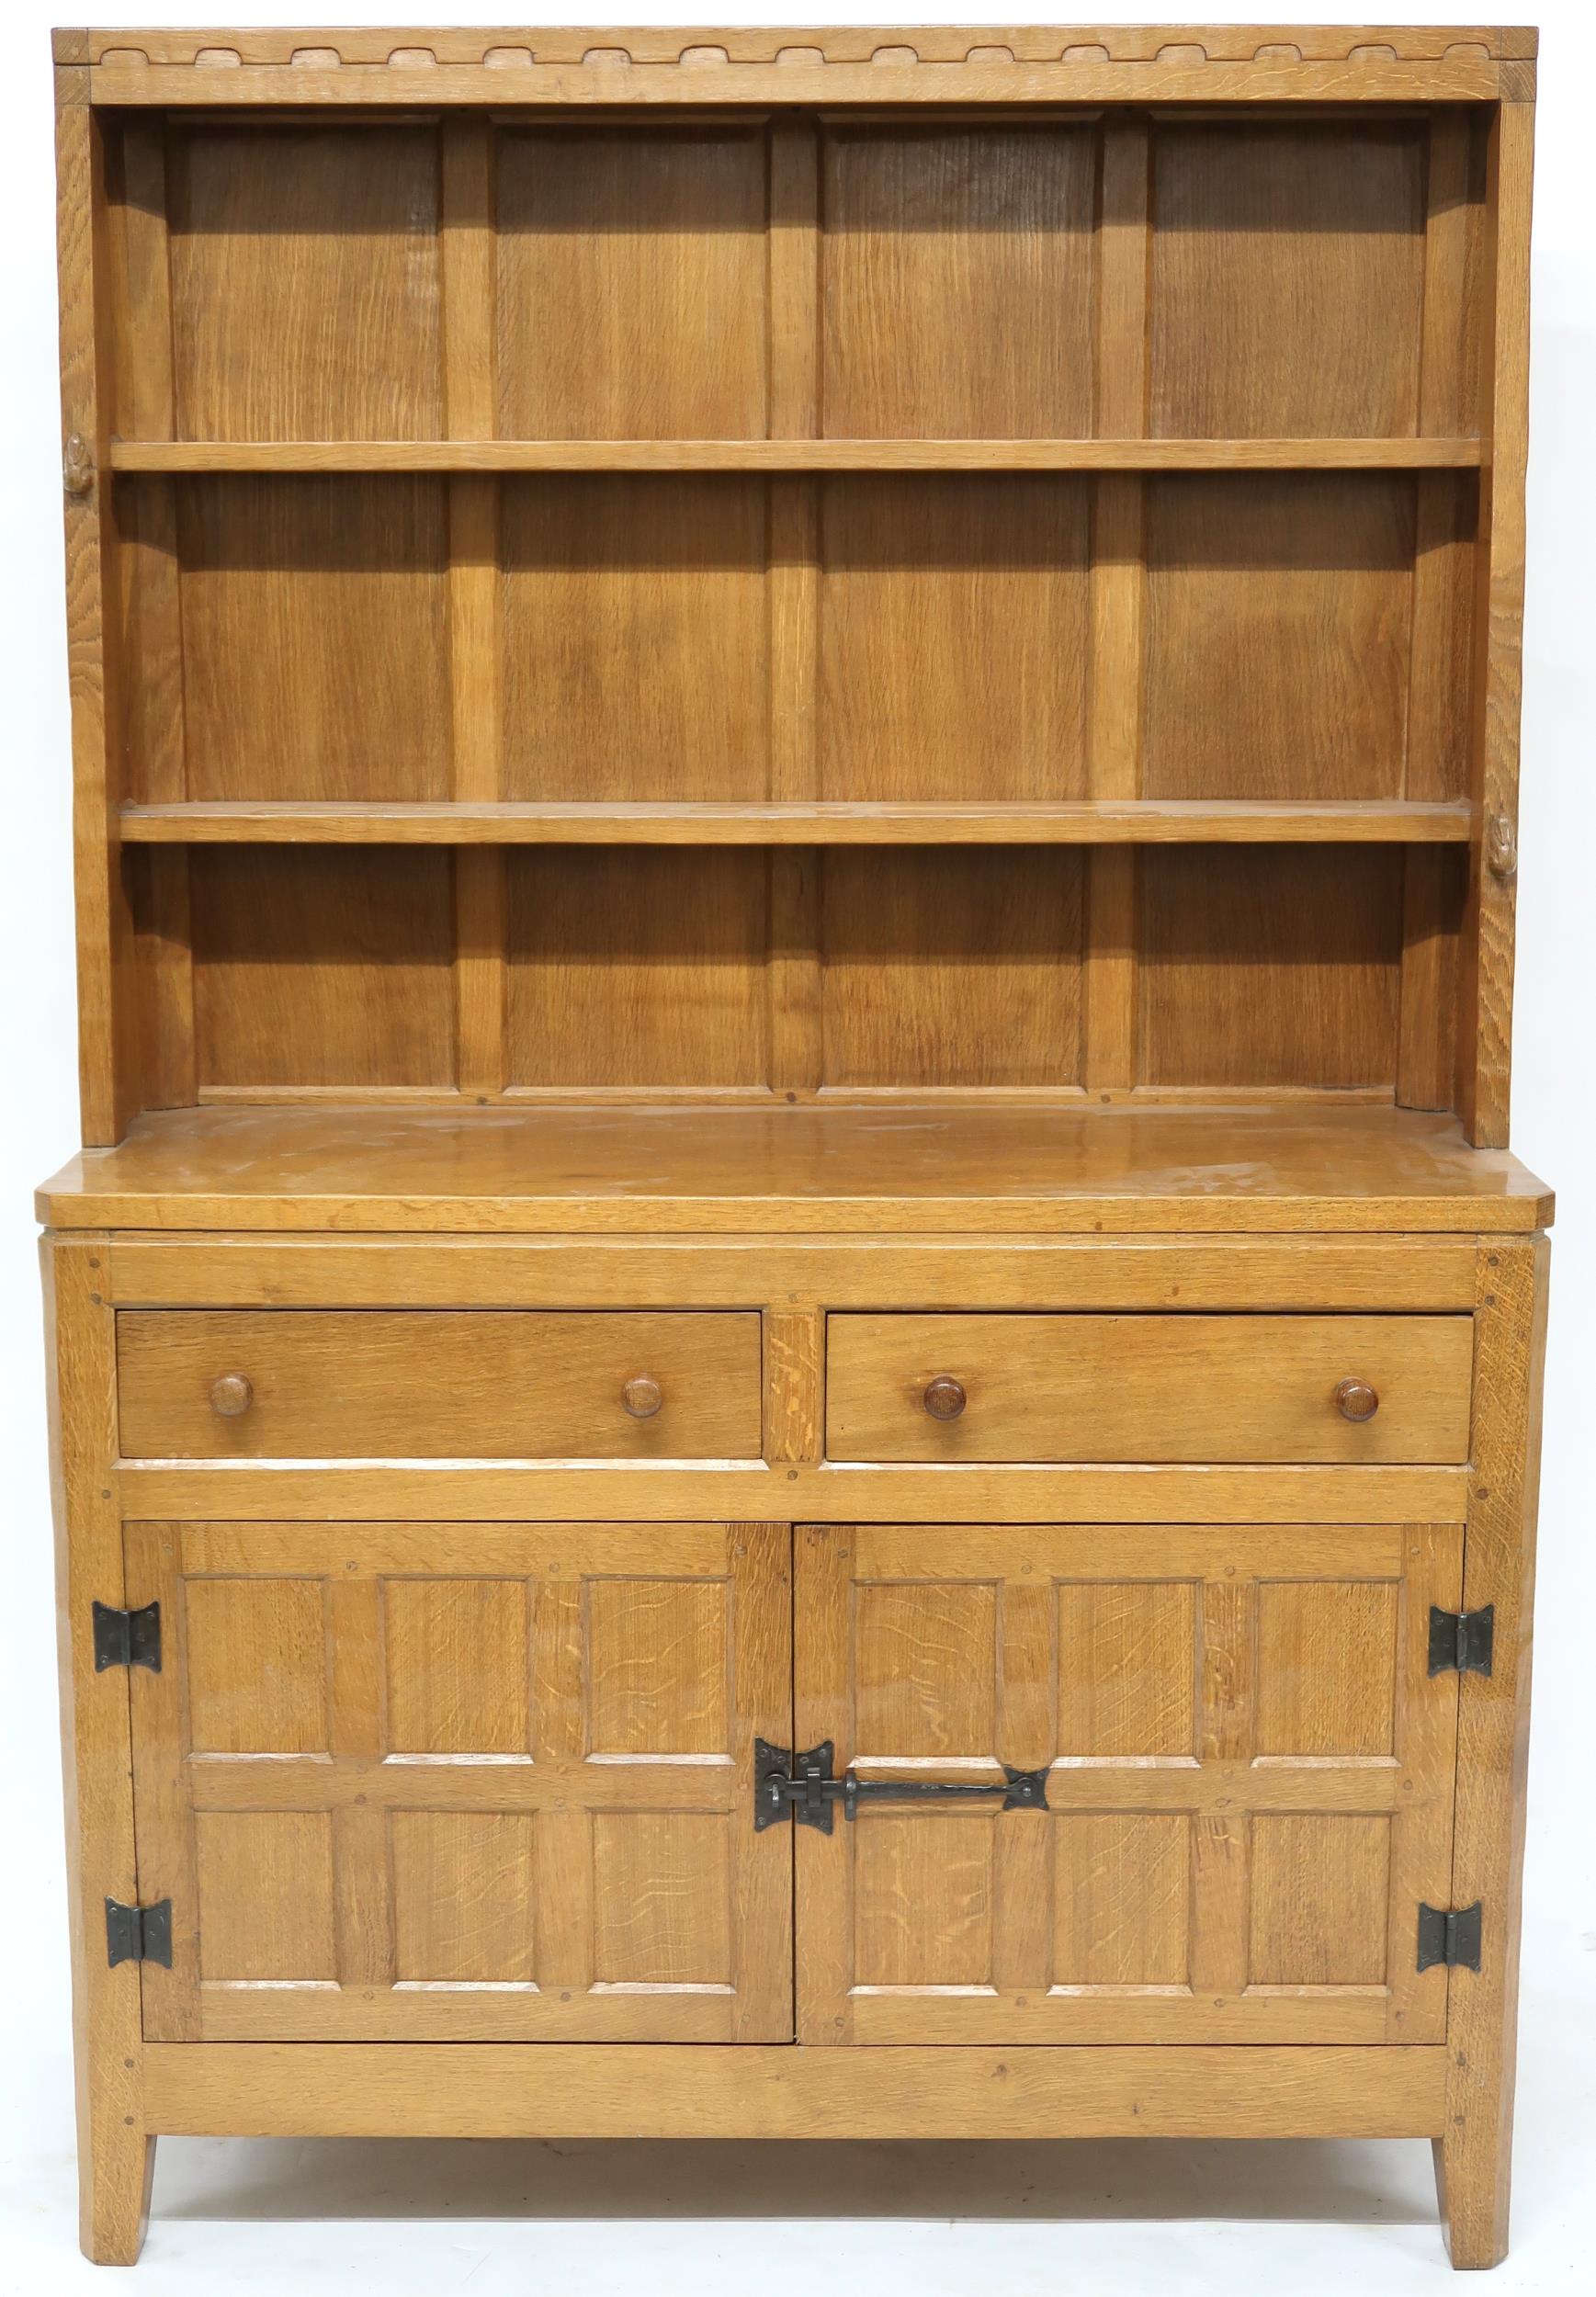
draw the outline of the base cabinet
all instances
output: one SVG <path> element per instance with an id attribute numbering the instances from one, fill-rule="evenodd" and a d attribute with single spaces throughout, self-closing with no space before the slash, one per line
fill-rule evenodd
<path id="1" fill-rule="evenodd" d="M 861 2043 L 1385 2043 L 1444 2038 L 1447 1968 L 1417 1966 L 1420 1907 L 1448 1905 L 1459 1675 L 1430 1671 L 1432 1612 L 1459 1604 L 1460 1525 L 168 1524 L 136 1522 L 125 1531 L 130 1607 L 158 1606 L 162 1667 L 130 1669 L 140 1901 L 171 1904 L 171 1963 L 143 1968 L 143 2031 L 150 2041 L 509 2041 Z M 865 1792 L 758 1824 L 755 1750 L 821 1748 Z M 1037 1807 L 1003 1798 L 1008 1771 L 1035 1775 Z"/>

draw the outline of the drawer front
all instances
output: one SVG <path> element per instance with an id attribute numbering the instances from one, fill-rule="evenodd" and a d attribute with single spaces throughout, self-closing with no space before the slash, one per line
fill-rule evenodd
<path id="1" fill-rule="evenodd" d="M 1467 1459 L 1473 1327 L 1467 1316 L 837 1316 L 828 1319 L 827 1452 L 832 1460 L 897 1462 L 1447 1464 Z"/>
<path id="2" fill-rule="evenodd" d="M 761 1451 L 760 1318 L 754 1314 L 662 1313 L 161 1311 L 122 1313 L 118 1320 L 119 1430 L 123 1455 L 151 1457 L 757 1458 Z"/>

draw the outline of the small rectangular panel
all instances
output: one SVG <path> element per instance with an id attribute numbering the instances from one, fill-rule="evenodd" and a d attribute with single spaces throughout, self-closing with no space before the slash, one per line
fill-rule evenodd
<path id="1" fill-rule="evenodd" d="M 512 1087 L 764 1088 L 770 1075 L 767 956 L 768 866 L 763 853 L 733 849 L 673 851 L 621 847 L 515 853 L 508 856 L 508 1071 Z"/>
<path id="2" fill-rule="evenodd" d="M 760 1448 L 760 1327 L 757 1314 L 254 1310 L 125 1312 L 119 1322 L 120 1437 L 130 1455 L 194 1457 L 571 1457 L 757 1458 Z M 212 1386 L 225 1376 L 248 1382 L 246 1408 L 232 1415 L 217 1410 Z M 659 1408 L 639 1418 L 622 1395 L 632 1378 L 650 1379 L 659 1390 Z"/>
<path id="3" fill-rule="evenodd" d="M 191 800 L 432 801 L 450 795 L 447 539 L 444 483 L 434 478 L 230 475 L 175 481 L 187 788 Z M 154 660 L 144 673 L 154 681 L 165 666 Z"/>
<path id="4" fill-rule="evenodd" d="M 1083 911 L 1081 856 L 1066 849 L 1018 848 L 996 852 L 954 848 L 906 852 L 829 850 L 821 866 L 822 1077 L 828 1088 L 1070 1087 L 1081 1081 Z"/>
<path id="5" fill-rule="evenodd" d="M 1086 125 L 894 124 L 832 127 L 822 137 L 822 424 L 830 437 L 1077 437 L 1092 430 L 1095 139 Z"/>
<path id="6" fill-rule="evenodd" d="M 1194 1587 L 1188 1582 L 1065 1583 L 1058 1588 L 1058 1754 L 1068 1761 L 1191 1758 L 1195 1750 L 1196 1606 Z"/>
<path id="7" fill-rule="evenodd" d="M 1190 1981 L 1191 1820 L 1183 1814 L 1159 1816 L 1118 1812 L 1058 1817 L 1053 1822 L 1053 1987 L 1183 1988 Z"/>
<path id="8" fill-rule="evenodd" d="M 820 639 L 820 795 L 826 800 L 986 801 L 1064 799 L 1085 796 L 1086 664 L 1088 658 L 1088 483 L 1073 478 L 995 476 L 847 477 L 821 481 Z"/>
<path id="9" fill-rule="evenodd" d="M 196 855 L 190 867 L 196 1052 L 199 1088 L 264 1093 L 297 1088 L 450 1088 L 455 1081 L 454 930 L 450 856 L 436 851 L 218 848 Z"/>
<path id="10" fill-rule="evenodd" d="M 502 630 L 504 695 L 504 798 L 514 800 L 761 800 L 769 794 L 765 482 L 733 475 L 591 475 L 506 481 L 502 493 Z"/>
<path id="11" fill-rule="evenodd" d="M 1410 476 L 1350 472 L 1325 475 L 1185 475 L 1149 480 L 1147 486 L 1147 693 L 1142 794 L 1149 798 L 1322 800 L 1389 799 L 1403 795 L 1415 550 L 1415 485 Z"/>
<path id="12" fill-rule="evenodd" d="M 855 1897 L 854 1986 L 989 1988 L 992 1986 L 996 1844 L 991 1813 L 908 1812 L 872 1809 L 854 1828 Z"/>
<path id="13" fill-rule="evenodd" d="M 1387 1975 L 1387 1916 L 1392 1822 L 1387 1816 L 1260 1815 L 1252 1820 L 1252 1873 L 1250 1981 L 1252 1986 L 1384 1986 Z"/>
<path id="14" fill-rule="evenodd" d="M 1259 1756 L 1364 1759 L 1393 1756 L 1400 1589 L 1396 1581 L 1349 1582 L 1331 1579 L 1296 1583 L 1263 1582 L 1258 1589 L 1257 1670 L 1254 1751 Z"/>
<path id="15" fill-rule="evenodd" d="M 437 130 L 433 125 L 253 126 L 234 121 L 174 132 L 168 149 L 173 382 L 178 438 L 289 440 L 437 438 L 443 433 Z"/>
<path id="16" fill-rule="evenodd" d="M 433 1579 L 388 1579 L 382 1587 L 386 1673 L 386 1749 L 390 1755 L 530 1757 L 530 1607 L 528 1588 L 523 1581 L 447 1578 Z"/>
<path id="17" fill-rule="evenodd" d="M 1423 302 L 1425 124 L 1418 120 L 1160 126 L 1154 135 L 1150 339 L 1150 426 L 1153 436 L 1286 437 L 1409 436 L 1418 428 L 1421 315 Z"/>
<path id="18" fill-rule="evenodd" d="M 854 1594 L 855 1710 L 857 1749 L 865 1759 L 917 1759 L 991 1755 L 996 1751 L 998 1652 L 996 1588 L 978 1581 L 948 1582 L 934 1580 L 856 1584 Z"/>
<path id="19" fill-rule="evenodd" d="M 324 1583 L 318 1578 L 196 1578 L 185 1583 L 182 1646 L 186 1675 L 191 1750 L 199 1755 L 297 1755 L 329 1751 L 327 1619 Z"/>
<path id="20" fill-rule="evenodd" d="M 632 121 L 620 126 L 500 130 L 497 140 L 496 277 L 500 430 L 506 437 L 730 438 L 765 436 L 767 145 L 763 129 L 738 122 L 687 128 Z"/>
<path id="21" fill-rule="evenodd" d="M 731 1936 L 731 1848 L 728 1828 L 751 1824 L 745 1814 L 691 1814 L 641 1810 L 597 1813 L 593 1820 L 594 1976 L 597 1986 L 730 1988 L 732 1983 Z"/>
<path id="22" fill-rule="evenodd" d="M 1398 848 L 1326 846 L 1262 851 L 1205 847 L 1149 849 L 1140 855 L 1139 1083 L 1149 1088 L 1391 1090 L 1397 1072 L 1403 857 Z"/>
<path id="23" fill-rule="evenodd" d="M 535 1817 L 520 1812 L 400 1811 L 390 1816 L 390 1843 L 398 1981 L 401 1985 L 524 1986 L 535 1981 L 536 1873 Z"/>
<path id="24" fill-rule="evenodd" d="M 332 1817 L 325 1812 L 222 1812 L 199 1809 L 194 1816 L 194 1850 L 198 1905 L 201 1981 L 206 1985 L 328 1986 L 337 1981 Z"/>
<path id="25" fill-rule="evenodd" d="M 726 1756 L 731 1740 L 728 1709 L 731 1626 L 729 1582 L 706 1579 L 618 1578 L 594 1578 L 587 1585 L 585 1615 L 588 1751 L 594 1755 Z"/>
<path id="26" fill-rule="evenodd" d="M 828 1455 L 832 1460 L 930 1461 L 1329 1462 L 1462 1461 L 1467 1457 L 1472 1326 L 1468 1317 L 935 1316 L 838 1314 L 828 1318 Z M 1372 1384 L 1378 1400 L 1374 1416 L 1353 1422 L 1339 1409 L 1336 1392 L 1343 1378 Z M 925 1408 L 926 1388 L 936 1378 L 956 1380 L 965 1398 L 955 1417 L 936 1417 Z"/>

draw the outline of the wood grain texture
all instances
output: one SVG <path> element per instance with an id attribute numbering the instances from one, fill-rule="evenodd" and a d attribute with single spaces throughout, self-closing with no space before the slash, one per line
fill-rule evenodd
<path id="1" fill-rule="evenodd" d="M 511 436 L 651 438 L 760 436 L 765 432 L 767 377 L 764 331 L 767 139 L 760 128 L 728 122 L 724 127 L 502 128 L 498 137 L 497 335 L 500 357 L 497 428 Z"/>
<path id="2" fill-rule="evenodd" d="M 480 846 L 529 844 L 832 846 L 1228 843 L 1327 843 L 1467 844 L 1473 820 L 1465 801 L 1338 801 L 1093 798 L 1034 802 L 806 801 L 501 801 L 299 803 L 271 800 L 140 804 L 122 808 L 119 830 L 125 844 L 306 843 Z M 800 579 L 772 615 L 773 789 L 812 782 L 814 702 L 799 663 L 810 661 L 810 602 Z"/>
<path id="3" fill-rule="evenodd" d="M 346 485 L 326 479 L 185 481 L 176 497 L 189 795 L 196 798 L 244 798 L 271 794 L 309 798 L 443 798 L 449 795 L 447 534 L 444 493 L 437 481 L 392 479 Z"/>
<path id="4" fill-rule="evenodd" d="M 1088 499 L 1079 481 L 1004 478 L 838 479 L 822 485 L 821 539 L 821 796 L 832 799 L 902 799 L 1080 798 L 1084 792 Z"/>
<path id="5" fill-rule="evenodd" d="M 452 901 L 447 858 L 437 853 L 387 856 L 379 870 L 365 856 L 331 852 L 296 856 L 288 869 L 275 854 L 242 850 L 207 854 L 193 879 L 194 988 L 198 1075 L 200 1090 L 453 1086 L 456 1074 Z"/>
<path id="6" fill-rule="evenodd" d="M 1134 2136 L 1212 2134 L 1386 2136 L 1426 2134 L 1443 2117 L 1443 2050 L 1241 2046 L 1036 2050 L 902 2047 L 857 2052 L 827 2049 L 444 2044 L 419 2046 L 209 2045 L 203 2052 L 155 2045 L 145 2053 L 152 2116 L 164 2133 L 242 2135 L 627 2136 L 804 2137 L 821 2126 L 835 2138 Z"/>
<path id="7" fill-rule="evenodd" d="M 871 1779 L 1002 1781 L 1002 1765 L 1047 1765 L 1046 1811 L 1002 1813 L 993 1803 L 866 1805 L 831 1837 L 798 1831 L 798 2026 L 805 2043 L 1204 2041 L 1442 2039 L 1446 1989 L 1414 1971 L 1410 1930 L 1391 1917 L 1390 1895 L 1450 1841 L 1456 1686 L 1429 1676 L 1424 1638 L 1397 1632 L 1399 1612 L 1428 1618 L 1438 1549 L 1456 1567 L 1459 1529 L 1228 1530 L 1224 1545 L 1229 1601 L 1276 1611 L 1247 1669 L 1230 1668 L 1223 1731 L 1197 1711 L 1198 1646 L 1218 1616 L 1198 1593 L 1211 1545 L 1190 1530 L 857 1524 L 798 1531 L 795 1567 L 798 1733 Z M 1311 1614 L 1335 1609 L 1379 1612 L 1375 1664 L 1354 1680 Z M 1234 1844 L 1234 1868 L 1212 1856 L 1219 1827 Z M 1237 1610 L 1229 1648 L 1241 1657 L 1247 1612 Z"/>
<path id="8" fill-rule="evenodd" d="M 1308 477 L 1154 480 L 1148 486 L 1146 795 L 1171 798 L 1393 798 L 1402 792 L 1414 548 L 1412 482 L 1361 474 L 1331 481 Z"/>
<path id="9" fill-rule="evenodd" d="M 464 1119 L 449 1111 L 218 1108 L 143 1117 L 118 1150 L 74 1160 L 39 1194 L 40 1218 L 57 1228 L 599 1235 L 987 1234 L 1006 1239 L 1048 1234 L 1411 1234 L 1540 1228 L 1552 1219 L 1551 1192 L 1509 1152 L 1473 1152 L 1452 1118 L 1371 1107 L 1259 1110 L 967 1106 L 908 1102 L 898 1109 L 871 1104 L 762 1109 L 515 1108 Z"/>
<path id="10" fill-rule="evenodd" d="M 1101 1461 L 1462 1462 L 1468 1454 L 1468 1381 L 1473 1342 L 1469 1318 L 1312 1318 L 935 1317 L 832 1315 L 828 1326 L 828 1456 L 840 1461 Z M 1351 1368 L 1377 1390 L 1379 1409 L 1368 1421 L 1353 1424 L 1335 1409 L 1334 1390 Z M 957 1377 L 970 1400 L 956 1420 L 940 1422 L 924 1409 L 927 1382 L 941 1374 Z"/>
<path id="11" fill-rule="evenodd" d="M 341 127 L 268 123 L 261 126 L 198 125 L 175 132 L 170 143 L 172 242 L 172 346 L 175 438 L 328 439 L 442 436 L 438 131 L 425 125 Z"/>
<path id="12" fill-rule="evenodd" d="M 747 1822 L 753 1736 L 785 1736 L 790 1610 L 786 1533 L 751 1525 L 593 1526 L 552 1523 L 489 1540 L 442 1526 L 283 1528 L 285 1539 L 221 1526 L 141 1524 L 133 1543 L 141 1600 L 158 1600 L 174 1633 L 168 1668 L 139 1691 L 134 1765 L 146 1885 L 187 1899 L 180 1918 L 195 1941 L 148 1997 L 145 2029 L 153 2039 L 574 2039 L 781 2040 L 790 2031 L 790 1860 L 781 1833 L 757 1838 Z"/>
<path id="13" fill-rule="evenodd" d="M 1369 438 L 1322 437 L 1178 439 L 1104 436 L 1076 438 L 816 438 L 781 434 L 767 439 L 550 439 L 178 442 L 119 439 L 109 443 L 109 467 L 129 473 L 443 473 L 760 471 L 766 472 L 875 471 L 1405 470 L 1477 468 L 1487 453 L 1478 436 Z"/>
<path id="14" fill-rule="evenodd" d="M 1141 934 L 1138 1058 L 1139 1081 L 1151 1087 L 1304 1087 L 1393 1091 L 1398 1061 L 1401 862 L 1392 853 L 1327 847 L 1273 854 L 1265 873 L 1239 850 L 1191 848 L 1143 854 L 1140 861 Z"/>
<path id="15" fill-rule="evenodd" d="M 755 480 L 669 475 L 643 480 L 594 476 L 509 483 L 503 501 L 503 628 L 505 729 L 503 794 L 507 798 L 758 799 L 769 794 L 765 567 L 767 514 L 764 489 Z"/>
<path id="16" fill-rule="evenodd" d="M 1074 1086 L 1081 1077 L 1081 870 L 1075 854 L 1037 852 L 1004 855 L 937 850 L 914 854 L 837 852 L 826 855 L 821 879 L 820 922 L 821 1075 L 828 1089 Z"/>
<path id="17" fill-rule="evenodd" d="M 1151 281 L 1150 428 L 1155 435 L 1398 434 L 1416 431 L 1423 221 L 1424 132 L 1420 123 L 1177 125 L 1165 120 L 1154 135 L 1155 232 Z"/>
<path id="18" fill-rule="evenodd" d="M 1533 107 L 1507 104 L 1499 114 L 1488 145 L 1487 202 L 1495 222 L 1481 342 L 1480 420 L 1495 442 L 1492 473 L 1480 489 L 1480 543 L 1477 549 L 1472 726 L 1472 788 L 1478 825 L 1461 939 L 1458 1105 L 1471 1140 L 1483 1147 L 1504 1143 L 1508 1134 L 1516 874 L 1493 871 L 1487 845 L 1491 825 L 1501 821 L 1516 838 L 1524 571 L 1524 490 L 1527 452 L 1529 331 L 1529 260 L 1534 126 Z"/>
<path id="19" fill-rule="evenodd" d="M 122 1440 L 130 1455 L 187 1457 L 574 1457 L 588 1454 L 621 1458 L 754 1457 L 759 1454 L 759 1327 L 753 1316 L 662 1316 L 234 1313 L 125 1314 L 118 1333 Z M 253 1386 L 253 1403 L 239 1418 L 218 1416 L 209 1396 L 216 1377 L 241 1373 Z M 662 1407 L 645 1420 L 626 1412 L 621 1393 L 627 1380 L 645 1372 L 659 1382 Z"/>
<path id="20" fill-rule="evenodd" d="M 822 137 L 822 419 L 826 434 L 852 438 L 1084 436 L 1091 429 L 1090 351 L 1093 284 L 1093 137 L 1082 123 L 903 129 L 880 123 L 829 125 Z"/>
<path id="21" fill-rule="evenodd" d="M 63 493 L 68 684 L 70 687 L 80 1105 L 85 1145 L 111 1144 L 121 1137 L 141 1099 L 136 1007 L 132 981 L 132 923 L 119 848 L 116 812 L 122 798 L 123 676 L 110 609 L 120 573 L 107 455 L 112 424 L 108 290 L 109 260 L 103 134 L 84 102 L 62 101 L 56 118 L 57 240 L 63 468 L 70 481 Z"/>
<path id="22" fill-rule="evenodd" d="M 624 847 L 562 855 L 526 853 L 513 857 L 508 877 L 508 1079 L 521 1090 L 660 1087 L 692 1091 L 765 1087 L 769 1075 L 769 1019 L 765 989 L 768 875 L 763 854 L 738 850 L 703 855 Z"/>
<path id="23" fill-rule="evenodd" d="M 87 1237 L 42 1249 L 56 1551 L 57 1605 L 80 2197 L 79 2233 L 84 2253 L 96 2262 L 131 2264 L 140 2254 L 147 2215 L 155 2147 L 145 2119 L 140 2045 L 140 1972 L 136 1965 L 109 1969 L 105 1950 L 105 1900 L 140 1904 L 130 1771 L 128 1677 L 119 1670 L 96 1672 L 92 1646 L 92 1604 L 124 1601 L 120 1525 L 108 1469 L 118 1452 L 114 1365 L 114 1318 L 104 1298 L 105 1239 Z"/>
<path id="24" fill-rule="evenodd" d="M 768 1316 L 807 1325 L 814 1311 L 797 1304 L 824 1298 L 835 1308 L 868 1307 L 891 1291 L 923 1307 L 1156 1308 L 1472 1310 L 1475 1302 L 1474 1239 L 1382 1240 L 1187 1237 L 1180 1241 L 1101 1236 L 1067 1239 L 440 1239 L 130 1236 L 116 1238 L 109 1250 L 109 1297 L 119 1307 L 760 1307 L 778 1301 Z M 788 1354 L 766 1331 L 766 1374 Z M 801 1361 L 819 1363 L 821 1336 L 802 1344 Z"/>
<path id="25" fill-rule="evenodd" d="M 1493 1672 L 1460 1678 L 1458 1791 L 1451 1905 L 1482 1904 L 1482 1970 L 1453 1972 L 1447 2030 L 1449 2065 L 1446 2127 L 1435 2148 L 1441 2209 L 1452 2260 L 1457 2267 L 1489 2267 L 1506 2255 L 1511 2173 L 1522 1853 L 1525 1820 L 1541 1404 L 1547 1313 L 1548 1246 L 1544 1237 L 1508 1248 L 1485 1243 L 1479 1248 L 1475 1449 L 1464 1557 L 1464 1601 L 1469 1608 L 1496 1607 Z"/>

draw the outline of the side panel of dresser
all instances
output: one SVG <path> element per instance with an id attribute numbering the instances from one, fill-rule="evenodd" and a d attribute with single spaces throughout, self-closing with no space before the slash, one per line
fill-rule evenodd
<path id="1" fill-rule="evenodd" d="M 142 2242 L 153 2162 L 143 2102 L 140 1988 L 135 1972 L 109 1967 L 106 1905 L 137 1903 L 128 1674 L 96 1669 L 92 1606 L 124 1603 L 122 1542 L 114 1465 L 118 1455 L 113 1311 L 108 1301 L 108 1239 L 90 1235 L 42 1247 L 57 1566 L 58 1626 L 80 2187 L 80 2236 L 85 2253 L 100 2263 L 133 2263 Z"/>
<path id="2" fill-rule="evenodd" d="M 1461 1679 L 1452 1905 L 1483 1907 L 1481 1968 L 1452 1971 L 1448 2026 L 1450 2063 L 1446 2130 L 1435 2149 L 1442 2216 L 1454 2265 L 1492 2267 L 1505 2256 L 1508 2238 L 1536 1528 L 1549 1264 L 1549 1241 L 1543 1236 L 1522 1243 L 1482 1242 L 1478 1250 L 1473 1460 L 1466 1534 L 1464 1602 L 1471 1611 L 1494 1606 L 1494 1659 L 1490 1675 L 1467 1672 Z"/>

